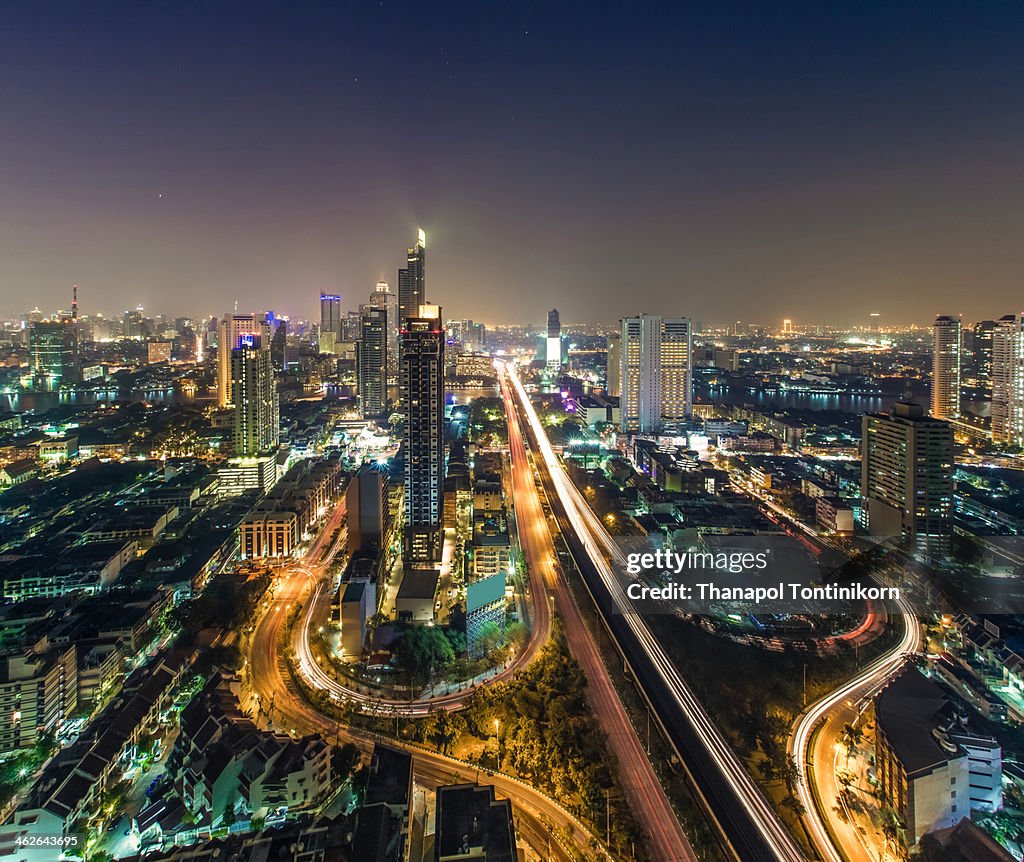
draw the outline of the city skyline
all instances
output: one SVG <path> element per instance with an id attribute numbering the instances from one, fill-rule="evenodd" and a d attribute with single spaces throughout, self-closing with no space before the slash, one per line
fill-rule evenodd
<path id="1" fill-rule="evenodd" d="M 919 319 L 922 299 L 934 306 L 925 317 L 956 310 L 969 319 L 1010 312 L 1022 255 L 1015 240 L 1023 225 L 1012 192 L 1023 179 L 1015 95 L 1024 76 L 1017 49 L 1024 18 L 1021 8 L 932 6 L 927 17 L 912 8 L 772 11 L 751 5 L 739 26 L 732 11 L 711 9 L 635 10 L 510 9 L 485 11 L 456 6 L 419 17 L 399 3 L 343 12 L 320 9 L 165 10 L 114 5 L 104 10 L 61 6 L 10 10 L 0 42 L 10 85 L 0 101 L 9 122 L 2 173 L 7 226 L 0 248 L 0 296 L 30 295 L 43 307 L 59 307 L 70 283 L 82 283 L 94 307 L 132 307 L 174 295 L 179 305 L 219 314 L 249 296 L 254 306 L 278 309 L 281 296 L 362 295 L 380 278 L 393 283 L 398 262 L 391 239 L 424 224 L 431 235 L 435 300 L 475 318 L 517 319 L 524 306 L 539 320 L 554 293 L 565 321 L 591 322 L 626 291 L 651 314 L 687 313 L 696 320 L 725 318 L 732 306 L 799 319 L 803 308 L 853 324 L 875 311 L 894 324 Z M 280 312 L 299 318 L 312 314 L 305 301 Z"/>

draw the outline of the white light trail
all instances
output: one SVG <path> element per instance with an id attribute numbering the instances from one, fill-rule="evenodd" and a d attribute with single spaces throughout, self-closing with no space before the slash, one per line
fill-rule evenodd
<path id="1" fill-rule="evenodd" d="M 631 609 L 619 579 L 613 571 L 605 554 L 620 564 L 625 564 L 623 553 L 565 473 L 548 439 L 541 422 L 515 369 L 506 364 L 506 372 L 515 389 L 568 519 L 579 537 L 613 600 L 623 613 L 624 618 L 682 711 L 690 721 L 700 741 L 712 757 L 726 782 L 746 809 L 752 821 L 777 859 L 789 862 L 806 859 L 804 855 L 732 749 L 670 661 L 640 615 Z"/>

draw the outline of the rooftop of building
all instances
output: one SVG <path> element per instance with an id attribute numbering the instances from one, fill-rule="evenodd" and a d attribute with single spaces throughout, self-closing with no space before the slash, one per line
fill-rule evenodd
<path id="1" fill-rule="evenodd" d="M 515 862 L 517 855 L 512 806 L 508 800 L 495 799 L 494 788 L 488 785 L 464 784 L 437 788 L 436 798 L 436 845 L 438 858 L 470 858 L 471 848 L 482 848 L 483 854 L 472 854 L 491 862 Z"/>
<path id="2" fill-rule="evenodd" d="M 876 697 L 875 708 L 877 725 L 909 775 L 944 764 L 954 753 L 941 744 L 937 731 L 949 721 L 951 705 L 943 690 L 913 667 L 907 666 Z"/>
<path id="3" fill-rule="evenodd" d="M 432 599 L 436 591 L 439 577 L 439 572 L 436 567 L 428 568 L 411 568 L 405 570 L 396 600 L 409 599 Z"/>
<path id="4" fill-rule="evenodd" d="M 412 765 L 412 755 L 406 752 L 388 745 L 377 743 L 374 748 L 369 768 L 364 805 L 383 803 L 393 806 L 405 806 L 410 804 Z"/>

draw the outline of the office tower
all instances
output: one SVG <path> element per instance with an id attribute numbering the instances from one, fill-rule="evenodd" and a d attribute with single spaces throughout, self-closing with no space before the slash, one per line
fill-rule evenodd
<path id="1" fill-rule="evenodd" d="M 29 335 L 29 344 L 31 375 L 31 386 L 36 390 L 51 391 L 59 389 L 62 384 L 71 384 L 80 382 L 77 340 L 75 336 L 74 324 L 69 320 L 60 321 L 44 321 L 32 323 Z"/>
<path id="2" fill-rule="evenodd" d="M 439 309 L 436 316 L 418 316 L 405 319 L 401 333 L 400 372 L 401 395 L 406 414 L 405 443 L 405 525 L 403 540 L 406 561 L 436 561 L 440 559 L 442 539 L 442 508 L 444 445 L 444 349 L 445 335 Z M 421 311 L 429 311 L 431 307 L 421 306 Z"/>
<path id="3" fill-rule="evenodd" d="M 388 332 L 388 372 L 395 372 L 397 368 L 399 322 L 398 299 L 397 294 L 391 291 L 387 281 L 379 281 L 371 294 L 367 306 L 375 308 L 382 308 L 387 312 Z"/>
<path id="4" fill-rule="evenodd" d="M 231 353 L 231 386 L 234 415 L 233 449 L 236 457 L 256 456 L 267 453 L 277 447 L 279 440 L 279 405 L 276 381 L 269 342 L 265 335 L 243 335 Z"/>
<path id="5" fill-rule="evenodd" d="M 987 389 L 992 386 L 993 334 L 997 323 L 993 319 L 976 322 L 972 330 L 971 349 L 969 354 L 970 370 L 970 375 L 974 384 Z"/>
<path id="6" fill-rule="evenodd" d="M 342 340 L 342 332 L 341 299 L 340 295 L 330 294 L 320 294 L 321 314 L 318 347 L 320 353 L 334 353 L 336 344 Z"/>
<path id="7" fill-rule="evenodd" d="M 406 319 L 418 317 L 418 307 L 425 302 L 425 232 L 418 228 L 418 237 L 416 245 L 408 250 L 407 268 L 399 270 L 398 279 L 398 325 L 400 329 L 404 327 Z"/>
<path id="8" fill-rule="evenodd" d="M 933 367 L 931 397 L 931 416 L 942 419 L 957 419 L 960 413 L 961 361 L 961 323 L 959 318 L 940 314 L 935 320 L 933 326 Z"/>
<path id="9" fill-rule="evenodd" d="M 365 308 L 361 317 L 361 331 L 357 346 L 357 381 L 360 410 L 364 418 L 379 418 L 386 412 L 387 398 L 388 330 L 387 312 L 385 308 Z"/>
<path id="10" fill-rule="evenodd" d="M 953 531 L 953 432 L 950 423 L 926 415 L 923 406 L 908 402 L 897 402 L 888 414 L 868 414 L 862 417 L 861 472 L 862 517 L 871 534 L 914 542 L 917 548 L 931 554 L 943 552 Z"/>
<path id="11" fill-rule="evenodd" d="M 993 442 L 1001 445 L 1019 447 L 1024 446 L 1024 315 L 1013 314 L 1004 316 L 997 321 L 992 336 L 992 399 L 991 412 Z"/>
<path id="12" fill-rule="evenodd" d="M 659 316 L 642 315 L 621 320 L 620 374 L 621 420 L 623 432 L 655 433 L 668 424 L 684 420 L 691 414 L 692 394 L 692 355 L 690 323 L 688 318 L 663 318 Z"/>
<path id="13" fill-rule="evenodd" d="M 561 334 L 559 313 L 556 308 L 548 312 L 547 319 L 546 362 L 546 367 L 550 370 L 558 371 L 561 367 Z"/>
<path id="14" fill-rule="evenodd" d="M 321 333 L 327 332 L 334 333 L 337 337 L 341 333 L 341 299 L 340 295 L 332 294 L 321 294 L 320 299 L 321 314 L 320 327 Z"/>
<path id="15" fill-rule="evenodd" d="M 230 314 L 223 317 L 218 326 L 217 345 L 217 381 L 218 405 L 222 408 L 232 407 L 232 351 L 242 343 L 243 338 L 254 336 L 269 340 L 269 326 L 262 315 L 254 314 Z"/>
<path id="16" fill-rule="evenodd" d="M 607 335 L 606 383 L 606 394 L 611 397 L 619 397 L 621 393 L 621 356 L 622 336 L 620 331 Z"/>

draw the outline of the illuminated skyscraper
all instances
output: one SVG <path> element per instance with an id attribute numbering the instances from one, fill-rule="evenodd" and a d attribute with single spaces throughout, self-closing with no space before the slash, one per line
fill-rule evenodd
<path id="1" fill-rule="evenodd" d="M 547 316 L 546 362 L 546 366 L 549 370 L 556 371 L 561 368 L 561 333 L 559 313 L 557 309 L 552 309 Z"/>
<path id="2" fill-rule="evenodd" d="M 240 345 L 244 337 L 258 335 L 269 344 L 270 333 L 269 325 L 261 314 L 231 314 L 225 315 L 219 323 L 217 342 L 217 383 L 218 403 L 221 408 L 232 407 L 232 376 L 231 357 L 233 349 Z"/>
<path id="3" fill-rule="evenodd" d="M 938 419 L 957 419 L 960 413 L 961 365 L 961 348 L 962 344 L 961 321 L 955 317 L 940 314 L 935 320 L 933 327 L 933 367 L 931 397 L 931 414 Z"/>
<path id="4" fill-rule="evenodd" d="M 418 228 L 417 244 L 408 250 L 407 267 L 398 271 L 398 325 L 400 329 L 404 327 L 406 319 L 417 317 L 419 308 L 426 300 L 425 285 L 425 232 Z"/>
<path id="5" fill-rule="evenodd" d="M 418 316 L 405 319 L 401 333 L 400 381 L 402 400 L 406 413 L 405 444 L 405 526 L 403 545 L 406 560 L 433 562 L 440 559 L 443 532 L 442 513 L 444 450 L 444 354 L 445 336 L 440 313 L 438 308 L 435 316 Z M 429 312 L 431 307 L 422 305 L 421 312 Z"/>
<path id="6" fill-rule="evenodd" d="M 861 467 L 861 495 L 864 501 L 862 518 L 873 535 L 912 540 L 919 549 L 933 555 L 943 553 L 953 532 L 953 430 L 949 423 L 926 415 L 922 405 L 899 401 L 888 414 L 868 414 L 862 417 Z"/>
<path id="7" fill-rule="evenodd" d="M 29 344 L 32 387 L 38 390 L 54 391 L 60 388 L 62 384 L 71 384 L 79 382 L 79 371 L 78 348 L 74 322 L 69 319 L 60 321 L 44 321 L 32 323 L 29 335 Z"/>
<path id="8" fill-rule="evenodd" d="M 370 296 L 367 306 L 375 308 L 382 308 L 387 312 L 388 335 L 388 369 L 389 373 L 397 372 L 399 322 L 398 299 L 397 294 L 391 291 L 387 281 L 379 281 Z"/>
<path id="9" fill-rule="evenodd" d="M 993 442 L 1002 445 L 1019 447 L 1024 446 L 1024 315 L 1012 314 L 1000 318 L 996 323 L 992 336 L 992 402 L 991 409 Z"/>
<path id="10" fill-rule="evenodd" d="M 240 457 L 255 456 L 267 453 L 276 448 L 279 441 L 279 400 L 269 341 L 266 335 L 243 335 L 231 353 L 231 388 L 234 413 L 233 440 L 234 455 Z"/>
<path id="11" fill-rule="evenodd" d="M 362 312 L 360 337 L 357 343 L 357 382 L 360 410 L 364 418 L 378 418 L 385 414 L 387 402 L 388 326 L 387 308 L 376 308 L 368 307 Z"/>
<path id="12" fill-rule="evenodd" d="M 690 322 L 688 318 L 663 318 L 659 316 L 641 315 L 621 320 L 621 349 L 620 372 L 622 429 L 626 432 L 653 433 L 672 423 L 682 421 L 690 416 L 692 401 L 692 354 Z"/>
<path id="13" fill-rule="evenodd" d="M 321 313 L 318 348 L 321 353 L 334 353 L 336 344 L 342 340 L 342 328 L 341 299 L 340 295 L 322 293 L 320 297 Z"/>

